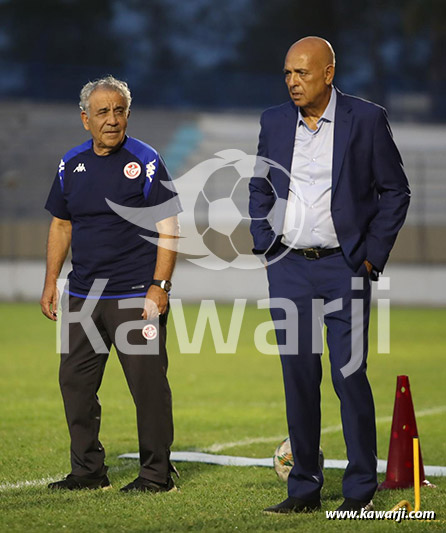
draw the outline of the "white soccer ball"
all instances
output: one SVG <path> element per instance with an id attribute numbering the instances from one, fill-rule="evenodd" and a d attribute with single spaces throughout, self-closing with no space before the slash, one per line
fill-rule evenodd
<path id="1" fill-rule="evenodd" d="M 291 448 L 290 440 L 288 436 L 286 439 L 282 441 L 276 449 L 274 453 L 273 460 L 274 468 L 279 478 L 280 479 L 285 482 L 287 481 L 289 474 L 291 470 L 294 465 L 294 461 Z M 324 463 L 324 457 L 322 449 L 320 447 L 319 452 L 319 464 L 321 469 L 323 469 Z"/>

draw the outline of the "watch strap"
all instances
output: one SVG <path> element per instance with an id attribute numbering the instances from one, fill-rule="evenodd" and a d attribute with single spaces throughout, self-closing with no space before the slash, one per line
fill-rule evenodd
<path id="1" fill-rule="evenodd" d="M 159 287 L 165 291 L 165 292 L 169 292 L 172 286 L 172 284 L 170 280 L 155 280 L 155 278 L 152 282 L 152 285 L 155 285 Z"/>

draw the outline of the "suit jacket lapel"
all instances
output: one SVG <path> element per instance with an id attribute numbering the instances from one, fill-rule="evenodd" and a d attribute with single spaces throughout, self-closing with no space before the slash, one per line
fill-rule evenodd
<path id="1" fill-rule="evenodd" d="M 293 102 L 290 101 L 288 106 L 284 109 L 284 119 L 281 124 L 282 129 L 280 133 L 280 142 L 274 155 L 275 161 L 285 168 L 289 172 L 291 172 L 291 168 L 294 148 L 297 120 L 297 109 Z M 282 172 L 281 171 L 282 178 L 280 181 L 279 189 L 277 190 L 278 196 L 285 199 L 288 197 L 289 183 L 289 177 Z"/>
<path id="2" fill-rule="evenodd" d="M 339 180 L 341 170 L 351 131 L 352 119 L 351 107 L 346 96 L 336 89 L 337 93 L 337 101 L 335 118 L 334 137 L 333 155 L 332 176 L 332 198 L 334 194 Z"/>

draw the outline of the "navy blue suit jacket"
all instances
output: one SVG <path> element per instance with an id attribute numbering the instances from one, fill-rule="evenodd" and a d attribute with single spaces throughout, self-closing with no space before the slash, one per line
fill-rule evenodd
<path id="1" fill-rule="evenodd" d="M 331 213 L 339 242 L 348 264 L 356 271 L 365 259 L 371 262 L 379 271 L 383 270 L 398 233 L 405 219 L 410 199 L 410 191 L 400 155 L 393 140 L 385 109 L 375 104 L 356 97 L 345 95 L 337 89 L 337 101 L 335 117 L 332 180 Z M 254 176 L 250 181 L 250 201 L 251 231 L 254 241 L 254 253 L 265 254 L 273 253 L 280 241 L 289 189 L 289 177 L 279 169 L 271 166 L 269 170 L 269 180 Z M 274 161 L 290 172 L 295 138 L 298 110 L 293 101 L 268 109 L 262 114 L 258 150 L 258 155 Z M 273 222 L 268 216 L 275 203 Z M 276 203 L 276 194 L 282 200 Z"/>

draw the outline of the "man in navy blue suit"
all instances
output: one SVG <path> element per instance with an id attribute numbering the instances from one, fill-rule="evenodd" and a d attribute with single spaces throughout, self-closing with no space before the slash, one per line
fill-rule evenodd
<path id="1" fill-rule="evenodd" d="M 286 55 L 284 73 L 291 101 L 267 110 L 262 115 L 258 155 L 276 162 L 270 168 L 268 177 L 252 177 L 250 184 L 250 214 L 255 253 L 265 256 L 273 317 L 284 377 L 287 419 L 294 463 L 288 479 L 288 499 L 264 510 L 273 513 L 305 512 L 320 509 L 323 475 L 319 464 L 322 327 L 326 323 L 333 385 L 340 400 L 341 415 L 348 460 L 343 480 L 344 501 L 338 510 L 372 509 L 372 498 L 377 486 L 375 413 L 372 393 L 366 374 L 370 301 L 370 280 L 377 280 L 384 267 L 407 212 L 410 194 L 400 155 L 393 141 L 385 109 L 373 103 L 342 93 L 332 86 L 335 70 L 335 56 L 330 43 L 318 37 L 306 37 L 293 44 Z M 292 332 L 283 328 L 285 318 L 296 326 Z M 289 303 L 283 307 L 278 299 L 284 299 Z"/>

